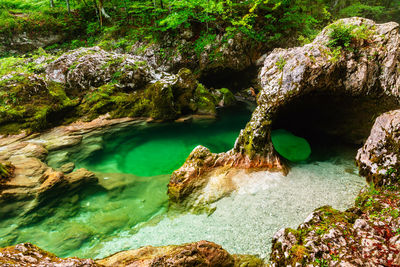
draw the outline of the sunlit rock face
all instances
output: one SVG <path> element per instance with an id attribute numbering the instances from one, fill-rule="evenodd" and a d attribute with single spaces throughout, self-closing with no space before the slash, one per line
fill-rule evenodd
<path id="1" fill-rule="evenodd" d="M 400 163 L 400 110 L 395 110 L 383 114 L 379 117 L 378 117 L 364 146 L 359 150 L 356 158 L 357 164 L 360 169 L 360 174 L 366 176 L 368 181 L 380 186 L 385 185 L 397 185 L 400 183 L 399 179 Z"/>
<path id="2" fill-rule="evenodd" d="M 287 49 L 275 49 L 266 58 L 259 75 L 260 84 L 262 89 L 257 98 L 258 105 L 245 129 L 242 130 L 233 149 L 227 153 L 216 155 L 216 164 L 202 164 L 199 172 L 193 176 L 193 172 L 184 172 L 191 164 L 186 162 L 173 176 L 180 175 L 179 179 L 173 179 L 173 187 L 178 188 L 180 182 L 187 182 L 187 177 L 198 183 L 199 177 L 207 177 L 218 169 L 262 169 L 287 171 L 284 163 L 274 149 L 271 139 L 271 130 L 284 128 L 301 137 L 317 137 L 323 140 L 325 136 L 331 136 L 356 144 L 361 144 L 366 139 L 375 118 L 384 112 L 398 108 L 400 92 L 400 76 L 398 72 L 400 65 L 400 42 L 399 25 L 395 23 L 377 24 L 371 20 L 360 18 L 350 18 L 337 21 L 335 24 L 347 25 L 368 32 L 366 39 L 353 39 L 349 49 L 335 49 L 328 46 L 333 25 L 326 27 L 313 42 L 302 47 Z"/>

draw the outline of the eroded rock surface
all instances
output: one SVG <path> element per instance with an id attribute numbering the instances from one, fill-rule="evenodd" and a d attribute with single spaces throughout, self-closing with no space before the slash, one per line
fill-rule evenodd
<path id="1" fill-rule="evenodd" d="M 330 266 L 400 266 L 400 235 L 399 231 L 400 223 L 399 213 L 400 199 L 397 191 L 365 189 L 357 199 L 355 207 L 343 212 L 327 207 L 320 208 L 315 211 L 295 230 L 289 228 L 278 231 L 273 238 L 272 249 L 270 260 L 273 266 L 303 266 L 311 264 Z"/>
<path id="2" fill-rule="evenodd" d="M 49 128 L 79 120 L 91 121 L 107 113 L 113 118 L 132 117 L 145 117 L 157 120 L 173 120 L 183 116 L 198 114 L 216 115 L 216 106 L 228 104 L 232 99 L 228 89 L 220 91 L 208 89 L 198 82 L 194 74 L 188 69 L 181 69 L 174 74 L 155 69 L 147 62 L 145 58 L 128 54 L 119 54 L 105 51 L 98 47 L 76 49 L 68 52 L 57 58 L 48 54 L 35 58 L 21 59 L 8 69 L 0 79 L 0 90 L 4 92 L 2 100 L 5 106 L 0 112 L 0 133 L 16 133 L 23 129 L 32 132 L 39 132 Z M 27 68 L 27 64 L 34 67 Z"/>
<path id="3" fill-rule="evenodd" d="M 383 186 L 398 185 L 400 181 L 400 110 L 396 110 L 385 113 L 377 118 L 373 127 L 371 133 L 364 146 L 359 150 L 356 158 L 357 164 L 360 169 L 360 174 L 367 177 L 368 181 L 373 183 L 378 186 Z"/>
<path id="4" fill-rule="evenodd" d="M 0 150 L 0 162 L 5 163 L 12 166 L 12 175 L 0 182 L 0 202 L 2 203 L 3 211 L 0 215 L 10 217 L 29 211 L 26 209 L 34 209 L 40 202 L 53 197 L 62 192 L 63 195 L 71 194 L 82 189 L 87 185 L 98 185 L 98 179 L 95 174 L 84 169 L 80 169 L 73 171 L 74 167 L 70 162 L 64 162 L 62 157 L 55 158 L 59 161 L 59 167 L 65 163 L 70 163 L 58 170 L 51 167 L 47 164 L 46 159 L 49 153 L 60 153 L 68 159 L 67 155 L 60 149 L 66 149 L 69 147 L 73 147 L 83 142 L 83 136 L 93 134 L 100 134 L 102 130 L 106 129 L 110 126 L 118 124 L 121 127 L 134 123 L 140 122 L 129 118 L 121 119 L 109 120 L 106 115 L 96 120 L 89 122 L 77 122 L 68 126 L 62 126 L 51 130 L 42 134 L 30 136 L 26 136 L 22 134 L 18 136 L 9 136 L 0 138 L 1 145 Z M 16 202 L 20 203 L 21 208 L 17 210 L 11 207 L 15 206 Z"/>
<path id="5" fill-rule="evenodd" d="M 281 111 L 297 99 L 303 96 L 307 98 L 322 96 L 328 96 L 328 98 L 350 96 L 356 98 L 366 98 L 364 101 L 378 99 L 377 105 L 370 105 L 373 111 L 366 115 L 378 115 L 399 106 L 400 86 L 400 77 L 397 71 L 400 65 L 400 42 L 399 25 L 395 23 L 377 24 L 370 20 L 359 18 L 341 19 L 334 24 L 352 25 L 363 28 L 369 35 L 366 40 L 352 40 L 351 49 L 340 49 L 334 52 L 334 48 L 328 46 L 330 32 L 334 26 L 329 26 L 322 31 L 313 42 L 302 47 L 287 49 L 275 49 L 265 60 L 259 76 L 262 89 L 257 99 L 258 106 L 246 128 L 241 133 L 233 150 L 237 153 L 244 153 L 251 156 L 258 155 L 263 157 L 268 156 L 273 157 L 274 152 L 270 139 L 270 132 L 279 117 Z M 349 133 L 348 129 L 340 129 L 340 125 L 333 122 L 331 117 L 324 118 L 332 128 L 339 128 L 333 135 L 340 136 Z M 354 139 L 367 138 L 371 124 L 369 116 L 367 129 L 359 136 L 354 137 Z M 353 106 L 345 118 L 357 116 L 357 106 Z M 345 126 L 355 128 L 364 127 L 361 122 L 350 124 L 347 120 Z M 318 110 L 323 110 L 324 101 L 320 101 L 313 115 L 317 116 Z M 291 115 L 306 124 L 311 118 L 298 118 L 294 110 Z M 330 112 L 334 113 L 347 107 L 343 105 Z"/>
<path id="6" fill-rule="evenodd" d="M 220 246 L 214 243 L 206 241 L 201 241 L 193 243 L 160 247 L 147 246 L 138 249 L 119 252 L 111 256 L 95 261 L 91 259 L 65 258 L 60 258 L 29 243 L 25 243 L 5 248 L 0 248 L 0 264 L 3 266 L 48 266 L 59 267 L 63 266 L 80 267 L 87 267 L 91 266 L 102 267 L 132 266 L 141 267 L 159 266 L 182 267 L 207 266 L 212 267 L 216 266 L 223 267 L 245 266 L 252 267 L 261 267 L 265 266 L 263 261 L 254 256 L 248 255 L 231 255 Z"/>
<path id="7" fill-rule="evenodd" d="M 201 241 L 193 243 L 177 246 L 155 247 L 149 246 L 134 250 L 120 252 L 101 260 L 96 261 L 101 265 L 108 266 L 222 266 L 234 266 L 234 258 L 220 246 L 208 241 Z"/>
<path id="8" fill-rule="evenodd" d="M 53 254 L 45 251 L 36 246 L 29 243 L 24 243 L 4 248 L 0 248 L 0 264 L 5 267 L 12 266 L 42 266 L 63 267 L 61 266 L 81 267 L 100 266 L 90 259 L 66 258 L 59 258 Z"/>

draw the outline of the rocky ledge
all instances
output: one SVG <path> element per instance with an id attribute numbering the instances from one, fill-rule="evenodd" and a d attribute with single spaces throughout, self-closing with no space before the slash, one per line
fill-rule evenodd
<path id="1" fill-rule="evenodd" d="M 3 266 L 13 266 L 17 265 L 30 266 L 69 266 L 73 267 L 84 266 L 108 267 L 123 266 L 139 266 L 143 267 L 150 266 L 174 266 L 178 267 L 201 266 L 240 267 L 244 266 L 253 267 L 259 267 L 266 266 L 261 259 L 248 255 L 231 255 L 220 246 L 208 241 L 197 242 L 175 246 L 154 247 L 150 246 L 140 248 L 136 250 L 132 250 L 120 252 L 106 258 L 95 261 L 91 259 L 65 258 L 60 258 L 37 247 L 29 243 L 19 244 L 15 246 L 0 249 L 0 264 Z"/>
<path id="2" fill-rule="evenodd" d="M 169 187 L 170 200 L 188 206 L 196 206 L 201 198 L 202 190 L 215 181 L 221 181 L 221 177 L 227 177 L 241 169 L 249 170 L 260 169 L 287 172 L 285 161 L 275 152 L 270 138 L 271 130 L 283 127 L 301 136 L 331 136 L 356 144 L 362 144 L 368 136 L 375 118 L 385 112 L 399 107 L 400 87 L 400 77 L 398 71 L 400 67 L 400 42 L 399 25 L 395 23 L 377 24 L 371 20 L 360 18 L 341 19 L 324 29 L 313 42 L 302 47 L 286 49 L 275 49 L 267 56 L 259 75 L 261 90 L 257 97 L 257 106 L 250 121 L 240 134 L 232 150 L 221 154 L 211 154 L 206 148 L 196 148 L 181 168 L 173 173 Z M 206 198 L 212 200 L 218 199 L 222 191 L 229 193 L 231 189 L 230 179 L 225 183 L 219 183 L 218 195 Z M 335 35 L 335 31 L 347 31 L 350 41 L 344 45 Z"/>

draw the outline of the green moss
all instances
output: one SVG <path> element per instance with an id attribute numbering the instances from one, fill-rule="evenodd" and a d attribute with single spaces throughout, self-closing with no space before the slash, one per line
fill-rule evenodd
<path id="1" fill-rule="evenodd" d="M 146 97 L 151 103 L 151 107 L 150 116 L 155 119 L 168 120 L 174 119 L 177 115 L 177 111 L 174 104 L 174 97 L 172 89 L 170 85 L 163 83 L 159 81 L 147 87 L 146 92 Z"/>
<path id="2" fill-rule="evenodd" d="M 236 103 L 236 99 L 233 93 L 227 88 L 222 88 L 218 90 L 221 94 L 222 95 L 222 99 L 224 106 L 230 106 Z"/>
<path id="3" fill-rule="evenodd" d="M 266 265 L 263 260 L 262 260 L 256 256 L 252 255 L 243 255 L 236 254 L 232 255 L 234 258 L 234 267 L 261 267 L 266 266 Z"/>
<path id="4" fill-rule="evenodd" d="M 194 96 L 195 96 L 195 102 L 197 106 L 197 112 L 201 114 L 208 114 L 215 115 L 216 113 L 216 109 L 215 104 L 216 106 L 216 100 L 212 94 L 201 84 L 198 84 L 197 88 L 196 88 Z"/>

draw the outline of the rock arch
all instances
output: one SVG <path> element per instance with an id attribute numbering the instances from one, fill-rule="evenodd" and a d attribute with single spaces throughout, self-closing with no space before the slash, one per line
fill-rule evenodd
<path id="1" fill-rule="evenodd" d="M 367 31 L 369 36 L 365 39 L 353 39 L 351 47 L 334 50 L 328 47 L 329 34 L 333 26 L 329 26 L 322 31 L 313 42 L 302 47 L 287 49 L 276 49 L 266 58 L 259 77 L 262 89 L 258 97 L 258 105 L 249 123 L 241 133 L 235 145 L 234 152 L 247 155 L 251 158 L 255 156 L 270 158 L 276 157 L 269 136 L 271 129 L 275 126 L 283 123 L 292 124 L 297 124 L 297 129 L 303 123 L 307 126 L 320 126 L 322 131 L 346 138 L 350 141 L 359 144 L 367 138 L 375 118 L 380 114 L 398 107 L 400 98 L 400 42 L 399 27 L 398 23 L 375 24 L 373 21 L 361 18 L 342 19 L 334 24 L 353 25 Z M 301 118 L 308 114 L 310 118 Z"/>

